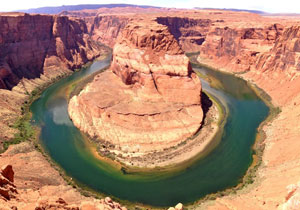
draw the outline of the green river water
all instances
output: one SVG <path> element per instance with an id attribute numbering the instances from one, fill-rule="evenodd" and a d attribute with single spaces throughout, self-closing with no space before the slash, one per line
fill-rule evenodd
<path id="1" fill-rule="evenodd" d="M 179 202 L 186 203 L 191 203 L 210 193 L 216 192 L 236 185 L 244 175 L 252 161 L 252 146 L 255 140 L 258 126 L 267 117 L 269 109 L 248 85 L 245 81 L 233 76 L 204 68 L 194 69 L 218 81 L 217 87 L 211 87 L 206 81 L 202 81 L 203 89 L 216 98 L 228 109 L 228 114 L 220 142 L 208 155 L 190 164 L 179 171 L 166 173 L 152 173 L 148 172 L 129 174 L 123 174 L 122 171 L 110 166 L 107 162 L 102 161 L 93 156 L 85 142 L 81 133 L 73 124 L 68 115 L 66 93 L 75 82 L 109 65 L 110 59 L 96 61 L 88 68 L 75 73 L 69 77 L 61 80 L 45 90 L 39 99 L 34 102 L 31 106 L 33 125 L 41 127 L 40 141 L 53 160 L 63 168 L 65 172 L 81 185 L 96 191 L 124 200 L 156 206 L 173 206 Z"/>

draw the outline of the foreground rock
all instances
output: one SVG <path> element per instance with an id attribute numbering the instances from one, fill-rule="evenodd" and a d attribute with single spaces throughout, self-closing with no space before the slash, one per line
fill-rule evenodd
<path id="1" fill-rule="evenodd" d="M 69 114 L 76 126 L 93 137 L 104 140 L 119 147 L 121 151 L 140 152 L 148 152 L 174 146 L 195 134 L 200 128 L 203 116 L 201 105 L 201 87 L 200 80 L 192 70 L 189 61 L 175 39 L 170 33 L 166 26 L 161 25 L 154 21 L 146 19 L 142 22 L 132 22 L 127 25 L 119 36 L 117 43 L 114 47 L 113 60 L 110 70 L 95 77 L 94 81 L 88 85 L 79 95 L 72 98 L 69 105 Z"/>
<path id="2" fill-rule="evenodd" d="M 5 199 L 9 200 L 14 197 L 17 192 L 15 185 L 13 184 L 14 180 L 14 172 L 11 165 L 6 165 L 1 168 L 0 177 L 0 196 L 1 196 Z"/>
<path id="3" fill-rule="evenodd" d="M 75 188 L 66 184 L 66 183 L 56 170 L 54 169 L 41 153 L 35 150 L 33 145 L 27 142 L 24 142 L 20 144 L 11 146 L 6 152 L 1 154 L 0 163 L 1 168 L 0 175 L 0 209 L 7 210 L 15 209 L 22 210 L 33 210 L 31 209 L 42 210 L 46 209 L 73 210 L 87 210 L 91 209 L 98 210 L 117 210 L 126 210 L 126 208 L 109 198 L 101 199 L 97 199 L 90 197 L 85 197 Z"/>

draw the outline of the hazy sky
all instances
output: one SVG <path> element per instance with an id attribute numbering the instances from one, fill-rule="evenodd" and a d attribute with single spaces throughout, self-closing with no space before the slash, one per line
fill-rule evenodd
<path id="1" fill-rule="evenodd" d="M 1 4 L 0 11 L 8 11 L 49 6 L 73 5 L 80 4 L 99 4 L 120 3 L 137 4 L 159 6 L 167 7 L 186 8 L 200 7 L 223 8 L 236 8 L 241 9 L 262 10 L 268 12 L 279 12 L 300 13 L 300 0 L 1 0 L 6 2 Z"/>

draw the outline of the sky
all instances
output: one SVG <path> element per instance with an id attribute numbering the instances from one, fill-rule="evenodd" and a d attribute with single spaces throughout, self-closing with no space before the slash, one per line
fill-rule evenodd
<path id="1" fill-rule="evenodd" d="M 142 5 L 148 5 L 165 7 L 180 8 L 192 8 L 196 7 L 207 8 L 233 8 L 240 9 L 257 10 L 261 10 L 266 12 L 277 13 L 300 13 L 300 0 L 7 0 L 1 4 L 0 11 L 11 11 L 23 9 L 35 8 L 49 6 L 73 5 L 80 4 L 101 4 L 120 3 L 124 3 Z"/>

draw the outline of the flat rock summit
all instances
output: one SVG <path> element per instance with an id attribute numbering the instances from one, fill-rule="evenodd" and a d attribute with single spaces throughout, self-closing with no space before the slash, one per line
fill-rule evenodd
<path id="1" fill-rule="evenodd" d="M 194 135 L 199 129 L 202 123 L 203 115 L 201 104 L 201 84 L 197 75 L 193 72 L 189 60 L 185 55 L 174 36 L 169 32 L 168 27 L 160 24 L 153 19 L 139 21 L 133 21 L 127 24 L 118 37 L 113 50 L 113 59 L 110 69 L 96 76 L 93 81 L 85 87 L 78 96 L 74 96 L 70 101 L 68 110 L 71 118 L 76 126 L 89 135 L 106 141 L 119 147 L 122 151 L 135 152 L 146 152 L 174 146 Z"/>

